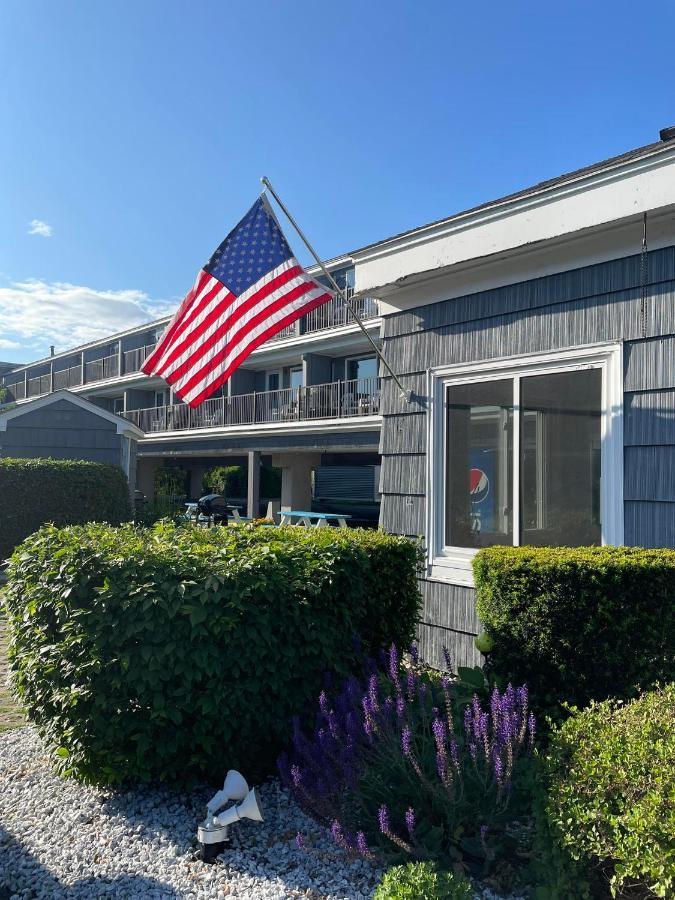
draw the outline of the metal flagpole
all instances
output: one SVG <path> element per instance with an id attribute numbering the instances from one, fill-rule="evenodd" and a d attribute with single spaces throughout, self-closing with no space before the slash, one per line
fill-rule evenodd
<path id="1" fill-rule="evenodd" d="M 279 197 L 267 177 L 263 176 L 260 181 L 270 192 L 314 259 L 324 275 L 328 279 L 334 290 L 340 297 L 351 313 L 354 319 L 372 346 L 377 356 L 398 386 L 403 400 L 410 402 L 411 392 L 404 388 L 399 378 L 394 372 L 367 330 L 344 291 L 338 285 L 302 231 L 293 217 Z"/>

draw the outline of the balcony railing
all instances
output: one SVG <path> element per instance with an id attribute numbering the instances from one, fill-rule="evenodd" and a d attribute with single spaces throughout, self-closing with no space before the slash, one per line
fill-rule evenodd
<path id="1" fill-rule="evenodd" d="M 224 397 L 208 400 L 195 409 L 183 404 L 128 411 L 123 415 L 146 433 L 257 424 L 303 421 L 317 419 L 377 415 L 380 408 L 380 378 L 373 377 L 331 383 Z"/>
<path id="2" fill-rule="evenodd" d="M 82 371 L 80 365 L 57 371 L 54 371 L 53 380 L 53 390 L 58 390 L 67 389 L 73 387 L 80 386 L 82 379 Z"/>
<path id="3" fill-rule="evenodd" d="M 106 379 L 119 375 L 119 356 L 116 354 L 99 359 L 90 361 L 85 364 L 85 380 L 87 383 Z"/>
<path id="4" fill-rule="evenodd" d="M 50 388 L 50 377 L 49 373 L 44 375 L 29 379 L 27 383 L 27 397 L 36 397 L 49 392 Z"/>
<path id="5" fill-rule="evenodd" d="M 354 317 L 351 311 L 340 298 L 334 298 L 303 317 L 300 321 L 300 333 L 297 329 L 297 322 L 289 326 L 269 340 L 274 341 L 294 336 L 299 333 L 305 334 L 354 323 Z M 358 298 L 352 299 L 354 291 L 353 287 L 348 287 L 345 291 L 360 319 L 369 319 L 379 316 L 378 302 L 372 298 Z"/>
<path id="6" fill-rule="evenodd" d="M 155 348 L 157 344 L 153 343 L 136 349 L 124 352 L 123 356 L 124 358 L 123 365 L 125 374 L 140 371 L 142 364 Z"/>
<path id="7" fill-rule="evenodd" d="M 8 392 L 7 401 L 23 400 L 26 396 L 26 386 L 24 380 L 21 381 L 4 385 L 7 389 Z"/>

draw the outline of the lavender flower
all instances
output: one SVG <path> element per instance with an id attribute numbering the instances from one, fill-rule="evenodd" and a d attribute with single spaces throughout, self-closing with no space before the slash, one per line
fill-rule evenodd
<path id="1" fill-rule="evenodd" d="M 376 674 L 372 674 L 369 679 L 368 688 L 368 695 L 370 708 L 372 712 L 376 712 L 379 710 L 378 689 L 378 682 Z"/>
<path id="2" fill-rule="evenodd" d="M 342 826 L 339 820 L 335 819 L 331 826 L 331 834 L 335 842 L 341 849 L 348 850 L 350 849 L 349 843 L 344 834 Z"/>
<path id="3" fill-rule="evenodd" d="M 379 809 L 378 814 L 378 818 L 379 826 L 381 833 L 387 835 L 390 831 L 389 813 L 386 805 L 382 804 Z"/>
<path id="4" fill-rule="evenodd" d="M 405 817 L 406 827 L 410 838 L 412 841 L 415 827 L 415 816 L 413 808 L 409 807 L 405 813 Z"/>
<path id="5" fill-rule="evenodd" d="M 409 670 L 407 674 L 406 685 L 406 693 L 408 701 L 412 702 L 414 700 L 417 677 L 413 671 Z"/>
<path id="6" fill-rule="evenodd" d="M 444 644 L 442 647 L 442 651 L 446 667 L 448 671 L 452 671 L 452 658 L 449 650 Z"/>
<path id="7" fill-rule="evenodd" d="M 536 731 L 536 722 L 535 717 L 533 712 L 530 712 L 527 721 L 529 737 L 529 744 L 531 749 L 534 742 L 535 735 Z"/>
<path id="8" fill-rule="evenodd" d="M 292 764 L 290 770 L 290 772 L 293 785 L 295 788 L 299 788 L 302 780 L 302 774 L 300 768 L 296 764 Z"/>
<path id="9" fill-rule="evenodd" d="M 363 831 L 357 831 L 356 836 L 356 848 L 359 853 L 363 856 L 367 858 L 372 858 L 372 854 L 369 849 L 366 840 L 365 835 Z"/>
<path id="10" fill-rule="evenodd" d="M 435 718 L 432 724 L 432 731 L 438 753 L 445 756 L 445 727 L 443 723 L 439 718 Z"/>
<path id="11" fill-rule="evenodd" d="M 399 718 L 403 716 L 405 711 L 405 701 L 402 695 L 398 695 L 396 699 L 396 713 Z"/>
<path id="12" fill-rule="evenodd" d="M 305 843 L 303 835 L 299 831 L 296 835 L 295 840 L 296 846 L 299 851 L 305 849 Z"/>
<path id="13" fill-rule="evenodd" d="M 404 756 L 409 757 L 412 751 L 411 749 L 412 733 L 410 727 L 406 725 L 403 729 L 401 733 L 401 743 L 402 749 Z"/>
<path id="14" fill-rule="evenodd" d="M 410 654 L 414 663 L 417 664 L 419 660 L 419 650 L 417 642 L 413 641 L 410 646 Z"/>
<path id="15" fill-rule="evenodd" d="M 319 696 L 319 705 L 321 713 L 326 717 L 329 712 L 328 700 L 325 691 L 322 690 Z"/>

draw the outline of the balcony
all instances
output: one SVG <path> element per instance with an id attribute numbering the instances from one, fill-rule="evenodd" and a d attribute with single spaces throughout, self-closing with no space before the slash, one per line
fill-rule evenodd
<path id="1" fill-rule="evenodd" d="M 103 380 L 114 377 L 119 376 L 119 357 L 116 353 L 106 357 L 90 361 L 85 363 L 85 383 Z"/>
<path id="2" fill-rule="evenodd" d="M 301 334 L 312 333 L 335 327 L 340 327 L 354 323 L 354 317 L 351 311 L 340 298 L 336 297 L 311 312 L 299 320 L 300 331 L 296 330 L 298 323 L 294 323 L 281 331 L 269 341 L 275 341 Z M 345 292 L 347 296 L 351 301 L 357 315 L 363 320 L 375 318 L 379 315 L 378 302 L 372 298 L 353 298 L 354 288 L 348 287 Z"/>
<path id="3" fill-rule="evenodd" d="M 235 427 L 243 425 L 287 423 L 321 419 L 335 419 L 359 416 L 378 415 L 380 410 L 380 378 L 374 377 L 323 384 L 232 396 L 207 400 L 195 410 L 184 404 L 128 411 L 123 415 L 146 433 L 209 428 Z"/>
<path id="4" fill-rule="evenodd" d="M 53 378 L 53 391 L 76 387 L 81 385 L 82 375 L 81 365 L 77 365 L 63 370 L 54 371 Z"/>
<path id="5" fill-rule="evenodd" d="M 123 357 L 123 370 L 125 374 L 140 371 L 142 365 L 147 358 L 156 347 L 156 342 L 136 349 L 124 352 Z"/>

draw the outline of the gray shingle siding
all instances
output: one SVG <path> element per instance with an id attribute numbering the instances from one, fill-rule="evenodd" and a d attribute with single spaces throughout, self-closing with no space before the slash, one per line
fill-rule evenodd
<path id="1" fill-rule="evenodd" d="M 675 246 L 651 252 L 648 257 L 646 332 L 643 336 L 639 255 L 624 258 L 432 304 L 386 317 L 383 326 L 384 352 L 406 388 L 413 392 L 413 402 L 405 403 L 390 378 L 385 381 L 382 394 L 383 420 L 380 448 L 383 455 L 381 478 L 382 501 L 381 522 L 387 530 L 401 534 L 423 534 L 425 523 L 426 421 L 426 370 L 431 367 L 568 348 L 610 340 L 624 341 L 624 443 L 625 543 L 642 546 L 675 546 Z M 430 662 L 442 665 L 441 644 L 450 646 L 460 664 L 475 664 L 480 656 L 473 648 L 473 637 L 480 627 L 473 609 L 474 589 L 422 580 L 424 606 L 419 638 Z"/>
<path id="2" fill-rule="evenodd" d="M 34 411 L 27 411 L 24 415 L 8 421 L 6 431 L 0 433 L 0 455 L 21 458 L 50 457 L 60 459 L 83 459 L 117 465 L 121 465 L 121 446 L 122 436 L 117 434 L 116 425 L 91 412 L 81 409 L 65 400 L 61 400 Z"/>

